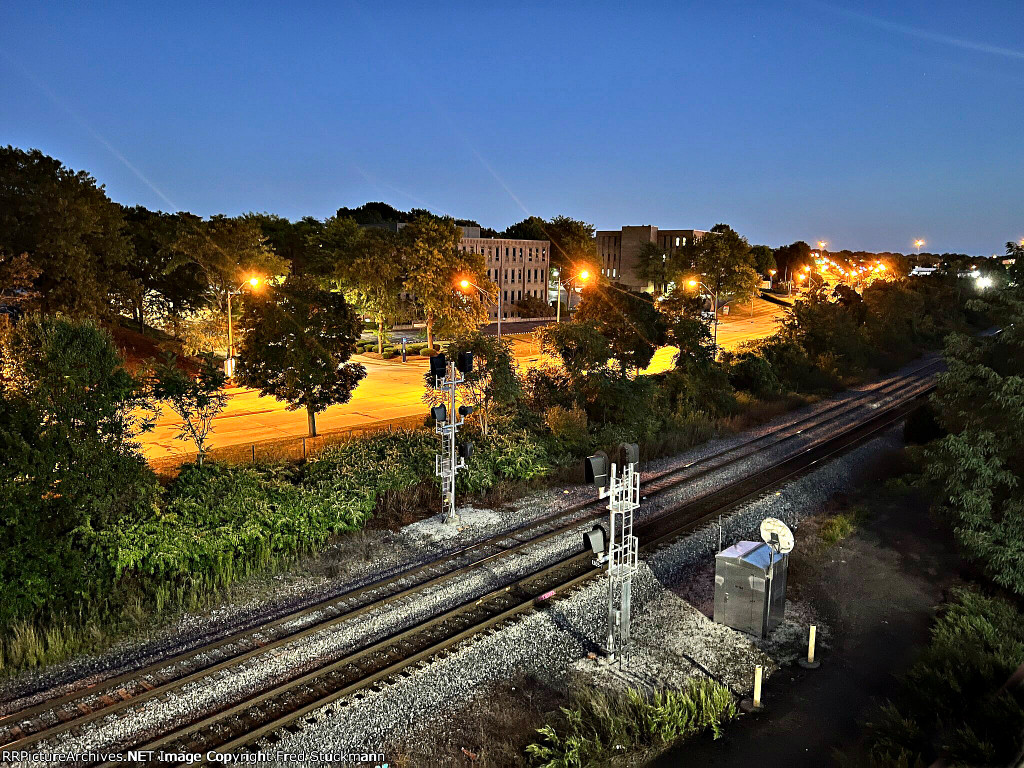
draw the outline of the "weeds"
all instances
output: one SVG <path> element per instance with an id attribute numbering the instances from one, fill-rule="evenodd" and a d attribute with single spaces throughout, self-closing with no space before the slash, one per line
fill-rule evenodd
<path id="1" fill-rule="evenodd" d="M 715 739 L 721 735 L 723 724 L 736 716 L 736 704 L 729 690 L 713 680 L 703 678 L 690 682 L 683 690 L 658 692 L 649 697 L 631 689 L 623 693 L 607 693 L 593 689 L 575 693 L 571 706 L 561 708 L 563 722 L 557 725 L 549 723 L 538 730 L 541 739 L 526 747 L 532 765 L 541 768 L 571 768 L 598 764 L 623 751 L 660 746 L 710 730 Z"/>

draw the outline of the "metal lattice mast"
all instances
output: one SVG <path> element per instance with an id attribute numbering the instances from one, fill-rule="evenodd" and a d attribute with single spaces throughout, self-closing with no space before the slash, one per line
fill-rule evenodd
<path id="1" fill-rule="evenodd" d="M 448 363 L 445 377 L 435 377 L 435 388 L 445 392 L 447 419 L 436 419 L 435 431 L 441 436 L 441 452 L 435 455 L 435 474 L 441 478 L 442 514 L 444 521 L 452 523 L 459 521 L 456 510 L 455 489 L 457 471 L 466 467 L 465 460 L 457 455 L 457 430 L 465 422 L 456 406 L 456 389 L 464 380 L 455 363 Z"/>
<path id="2" fill-rule="evenodd" d="M 609 498 L 609 527 L 606 533 L 599 525 L 583 536 L 585 546 L 589 546 L 597 557 L 593 562 L 596 567 L 608 563 L 608 618 L 606 644 L 610 661 L 618 656 L 621 664 L 627 663 L 629 651 L 632 577 L 638 571 L 638 541 L 633 532 L 634 512 L 640 505 L 640 475 L 638 471 L 639 450 L 637 444 L 620 444 L 619 450 L 623 458 L 622 475 L 618 475 L 618 466 L 602 451 L 587 458 L 585 466 L 587 482 L 598 486 L 600 499 Z"/>
<path id="3" fill-rule="evenodd" d="M 630 643 L 631 585 L 632 578 L 638 569 L 638 539 L 633 533 L 634 511 L 639 508 L 639 486 L 640 476 L 633 463 L 624 465 L 621 477 L 617 477 L 617 466 L 612 464 L 608 491 L 609 505 L 609 545 L 608 564 L 609 582 L 608 627 L 607 641 L 610 658 L 614 659 L 617 654 L 621 663 L 627 663 Z"/>

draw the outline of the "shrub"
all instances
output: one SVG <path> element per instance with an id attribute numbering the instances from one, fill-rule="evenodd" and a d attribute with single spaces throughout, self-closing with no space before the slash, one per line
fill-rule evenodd
<path id="1" fill-rule="evenodd" d="M 587 416 L 584 410 L 575 404 L 570 410 L 560 406 L 553 406 L 545 411 L 545 423 L 550 433 L 552 452 L 556 454 L 566 454 L 572 457 L 584 456 L 589 450 L 591 441 L 588 426 Z"/>
<path id="2" fill-rule="evenodd" d="M 546 449 L 536 438 L 524 430 L 514 430 L 509 432 L 493 433 L 488 437 L 479 439 L 473 456 L 458 477 L 458 487 L 462 492 L 483 493 L 494 487 L 498 481 L 527 482 L 546 474 L 550 468 Z"/>
<path id="3" fill-rule="evenodd" d="M 399 353 L 393 349 L 385 348 L 385 349 L 381 357 L 386 360 L 395 358 Z"/>
<path id="4" fill-rule="evenodd" d="M 958 589 L 931 631 L 931 643 L 907 674 L 897 698 L 884 704 L 867 723 L 867 742 L 872 766 L 929 765 L 940 758 L 948 765 L 1008 765 L 1018 753 L 1020 733 L 1024 732 L 1024 706 L 1004 685 L 1024 657 L 1024 617 L 1016 606 L 1003 599 L 987 597 L 973 590 Z"/>
<path id="5" fill-rule="evenodd" d="M 563 768 L 603 764 L 621 750 L 654 747 L 695 736 L 710 729 L 715 739 L 720 738 L 723 724 L 736 716 L 736 705 L 729 690 L 713 680 L 702 678 L 690 682 L 682 691 L 663 691 L 648 697 L 632 689 L 622 693 L 606 693 L 596 690 L 574 693 L 573 705 L 560 709 L 565 720 L 559 727 L 549 724 L 538 730 L 541 739 L 528 746 L 526 750 L 532 765 L 538 768 Z"/>
<path id="6" fill-rule="evenodd" d="M 432 358 L 439 354 L 439 351 L 429 348 L 425 347 L 420 350 L 418 354 L 423 357 Z"/>
<path id="7" fill-rule="evenodd" d="M 728 369 L 729 380 L 733 387 L 749 392 L 760 397 L 764 397 L 778 394 L 782 388 L 778 377 L 769 362 L 763 357 L 752 352 L 744 352 L 734 357 Z"/>

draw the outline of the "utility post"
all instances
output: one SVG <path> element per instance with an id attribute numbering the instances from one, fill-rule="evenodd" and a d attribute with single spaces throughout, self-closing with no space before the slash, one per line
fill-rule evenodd
<path id="1" fill-rule="evenodd" d="M 584 535 L 585 544 L 597 556 L 593 562 L 596 567 L 607 563 L 609 579 L 608 600 L 607 652 L 610 661 L 618 659 L 621 665 L 628 664 L 630 643 L 631 587 L 632 576 L 638 571 L 638 539 L 633 533 L 634 511 L 640 507 L 640 474 L 638 470 L 639 453 L 637 443 L 619 445 L 622 462 L 621 476 L 615 463 L 610 463 L 607 454 L 600 452 L 586 459 L 586 481 L 599 487 L 599 498 L 609 498 L 609 524 L 606 543 L 604 531 L 599 525 Z"/>
<path id="2" fill-rule="evenodd" d="M 441 437 L 441 452 L 435 455 L 435 475 L 441 478 L 442 514 L 444 521 L 453 524 L 458 522 L 455 492 L 457 472 L 466 466 L 465 462 L 472 454 L 473 446 L 470 442 L 457 446 L 457 430 L 464 422 L 464 417 L 472 413 L 474 408 L 465 405 L 456 407 L 456 388 L 465 381 L 464 375 L 472 370 L 472 351 L 459 353 L 457 362 L 448 363 L 445 354 L 440 354 L 430 359 L 430 372 L 434 379 L 434 387 L 444 393 L 445 402 L 430 409 L 435 421 L 435 430 Z"/>

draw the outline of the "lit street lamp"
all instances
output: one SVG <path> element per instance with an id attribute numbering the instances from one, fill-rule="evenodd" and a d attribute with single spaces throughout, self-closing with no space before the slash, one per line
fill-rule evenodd
<path id="1" fill-rule="evenodd" d="M 459 284 L 460 288 L 465 292 L 471 287 L 475 289 L 482 295 L 486 296 L 489 300 L 495 304 L 497 312 L 497 338 L 501 339 L 502 301 L 501 291 L 500 290 L 493 294 L 483 289 L 467 279 L 462 279 Z"/>
<path id="2" fill-rule="evenodd" d="M 560 323 L 561 292 L 564 286 L 567 296 L 567 307 L 571 300 L 571 295 L 573 284 L 577 282 L 585 284 L 590 279 L 590 272 L 586 269 L 582 269 L 577 276 L 562 282 L 559 270 L 553 270 L 552 273 L 556 278 L 556 323 Z"/>
<path id="3" fill-rule="evenodd" d="M 232 314 L 232 296 L 236 294 L 240 294 L 244 287 L 247 285 L 256 290 L 261 284 L 261 278 L 254 276 L 239 285 L 234 289 L 229 288 L 227 295 L 228 344 L 228 353 L 225 362 L 225 375 L 232 379 L 235 365 L 234 358 Z"/>
<path id="4" fill-rule="evenodd" d="M 914 242 L 918 255 L 920 254 L 921 247 L 926 243 L 923 239 L 916 239 Z"/>
<path id="5" fill-rule="evenodd" d="M 703 288 L 712 298 L 714 319 L 714 345 L 715 357 L 717 357 L 718 348 L 717 343 L 718 309 L 718 303 L 717 294 L 701 281 L 691 278 L 688 282 L 688 286 L 692 289 L 699 287 Z"/>

